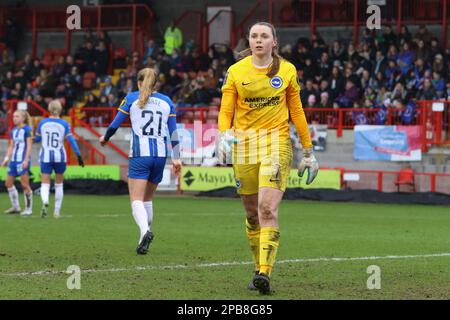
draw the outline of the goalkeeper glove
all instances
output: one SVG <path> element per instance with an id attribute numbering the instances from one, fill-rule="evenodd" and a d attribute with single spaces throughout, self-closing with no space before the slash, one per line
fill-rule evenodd
<path id="1" fill-rule="evenodd" d="M 315 157 L 311 148 L 307 149 L 303 149 L 303 157 L 298 167 L 298 175 L 302 178 L 304 174 L 307 169 L 308 173 L 306 183 L 307 185 L 311 184 L 317 175 L 318 174 L 319 166 L 318 162 Z"/>
<path id="2" fill-rule="evenodd" d="M 77 155 L 78 162 L 81 167 L 84 167 L 85 166 L 82 158 L 81 155 Z"/>
<path id="3" fill-rule="evenodd" d="M 218 138 L 217 143 L 217 156 L 221 164 L 227 164 L 232 162 L 232 145 L 237 143 L 237 138 L 234 137 L 233 132 L 232 130 L 226 130 L 228 131 L 221 132 Z"/>

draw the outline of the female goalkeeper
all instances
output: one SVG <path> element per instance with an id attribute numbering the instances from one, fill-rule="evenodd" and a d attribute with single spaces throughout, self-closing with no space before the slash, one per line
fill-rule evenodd
<path id="1" fill-rule="evenodd" d="M 220 134 L 218 142 L 218 155 L 222 162 L 229 160 L 233 149 L 232 158 L 237 190 L 241 197 L 246 213 L 246 230 L 255 264 L 255 273 L 248 289 L 257 289 L 263 294 L 270 294 L 270 278 L 279 244 L 278 207 L 283 196 L 291 168 L 292 158 L 292 149 L 289 130 L 289 117 L 293 123 L 300 138 L 303 149 L 303 157 L 298 167 L 298 173 L 301 178 L 307 169 L 308 174 L 306 183 L 310 184 L 316 176 L 319 167 L 312 151 L 312 144 L 307 123 L 300 99 L 300 89 L 297 79 L 296 68 L 277 54 L 277 40 L 275 28 L 270 23 L 258 22 L 251 27 L 249 33 L 249 49 L 243 52 L 244 58 L 230 67 L 222 89 L 223 94 L 218 122 Z"/>

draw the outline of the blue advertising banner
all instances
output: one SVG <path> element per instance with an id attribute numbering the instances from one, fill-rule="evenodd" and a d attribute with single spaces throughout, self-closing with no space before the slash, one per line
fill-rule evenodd
<path id="1" fill-rule="evenodd" d="M 421 133 L 420 126 L 384 126 L 362 125 L 358 125 L 354 127 L 354 160 L 396 161 L 421 161 Z"/>

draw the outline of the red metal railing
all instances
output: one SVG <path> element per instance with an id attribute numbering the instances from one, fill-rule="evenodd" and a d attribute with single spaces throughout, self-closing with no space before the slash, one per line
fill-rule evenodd
<path id="1" fill-rule="evenodd" d="M 85 115 L 83 119 L 85 124 L 90 123 L 94 124 L 98 127 L 108 127 L 115 117 L 118 112 L 116 108 L 102 107 L 85 107 L 81 110 Z M 210 107 L 185 107 L 181 108 L 178 108 L 177 111 L 185 113 L 189 111 L 187 119 L 190 121 L 194 119 L 199 120 L 203 122 L 207 119 L 207 114 L 211 111 Z M 129 118 L 121 125 L 129 128 L 130 124 Z M 98 120 L 98 117 L 102 117 L 101 126 Z M 217 108 L 219 107 L 213 106 Z"/>
<path id="2" fill-rule="evenodd" d="M 73 133 L 74 137 L 80 142 L 79 147 L 80 152 L 83 159 L 85 159 L 86 164 L 106 164 L 106 156 L 101 152 L 97 149 L 90 143 L 74 132 Z M 77 164 L 77 158 L 74 151 L 72 149 L 70 143 L 66 143 L 66 149 L 70 153 L 69 160 L 69 164 Z"/>
<path id="3" fill-rule="evenodd" d="M 365 117 L 368 125 L 376 124 L 375 117 L 380 110 L 379 108 L 313 108 L 303 107 L 308 123 L 313 124 L 325 124 L 331 129 L 337 129 L 337 137 L 342 137 L 343 129 L 352 129 L 355 124 L 355 116 L 362 113 Z M 385 125 L 402 125 L 401 110 L 397 110 L 392 108 L 387 108 L 388 113 Z M 417 125 L 421 124 L 420 109 L 416 113 L 411 125 Z"/>
<path id="4" fill-rule="evenodd" d="M 80 119 L 78 119 L 75 115 L 74 109 L 71 109 L 69 113 L 70 116 L 72 120 L 72 124 L 75 128 L 75 126 L 80 126 L 84 128 L 90 132 L 92 134 L 97 137 L 101 137 L 101 134 L 99 133 L 88 124 Z M 128 159 L 128 154 L 126 153 L 116 145 L 110 141 L 107 144 L 124 158 Z"/>
<path id="5" fill-rule="evenodd" d="M 417 107 L 414 118 L 409 125 L 420 125 L 422 128 L 422 150 L 426 152 L 431 145 L 437 145 L 450 144 L 450 102 L 446 101 L 417 101 Z M 368 124 L 378 124 L 375 120 L 375 116 L 380 109 L 374 108 L 345 108 L 341 109 L 327 108 L 309 108 L 305 107 L 304 110 L 308 123 L 313 124 L 321 124 L 326 125 L 331 129 L 336 129 L 336 133 L 337 137 L 342 137 L 344 129 L 352 129 L 355 124 L 355 118 L 356 114 L 363 114 Z M 76 120 L 76 124 L 82 126 L 98 137 L 101 135 L 87 123 L 91 123 L 95 126 L 107 127 L 112 121 L 117 113 L 117 109 L 104 107 L 85 107 L 82 112 L 85 114 L 84 121 L 75 118 L 74 111 L 71 110 L 71 118 Z M 203 122 L 217 121 L 218 106 L 212 106 L 210 107 L 181 107 L 177 109 L 178 117 L 178 122 L 190 123 L 194 120 L 199 120 Z M 385 125 L 403 125 L 401 115 L 401 110 L 397 110 L 392 108 L 387 108 L 388 113 Z M 9 113 L 9 117 L 1 120 L 0 124 L 8 121 L 8 130 L 3 129 L 2 138 L 7 138 L 12 126 L 12 113 Z M 29 106 L 29 112 L 33 115 L 40 115 L 45 114 L 46 110 L 35 104 Z M 432 105 L 436 102 L 445 104 L 442 112 L 432 111 Z M 126 158 L 126 153 L 113 144 L 110 146 Z M 123 126 L 130 126 L 129 119 L 127 119 Z M 16 103 L 19 101 L 13 101 L 9 103 Z"/>
<path id="6" fill-rule="evenodd" d="M 0 138 L 9 138 L 10 133 L 13 127 L 13 114 L 17 107 L 19 102 L 27 102 L 27 110 L 31 117 L 37 120 L 40 120 L 40 117 L 46 117 L 50 115 L 48 111 L 39 105 L 35 102 L 31 100 L 24 101 L 14 100 L 7 100 L 8 108 L 8 113 L 7 117 L 2 120 L 6 120 L 8 124 L 8 128 L 6 136 Z M 85 160 L 86 164 L 106 164 L 106 159 L 105 155 L 98 150 L 85 140 L 74 132 L 73 133 L 74 137 L 78 140 L 79 148 L 82 153 L 82 155 Z M 74 163 L 78 163 L 74 159 L 74 152 L 70 146 L 68 149 L 69 152 L 68 163 L 70 165 Z M 66 143 L 66 147 L 71 145 Z"/>
<path id="7" fill-rule="evenodd" d="M 420 125 L 422 128 L 422 150 L 427 151 L 428 147 L 432 145 L 450 144 L 450 102 L 446 101 L 417 101 L 417 108 L 413 119 L 408 125 Z M 313 108 L 303 107 L 308 123 L 326 125 L 331 129 L 336 129 L 336 133 L 337 137 L 342 137 L 344 129 L 352 129 L 355 124 L 355 116 L 358 114 L 363 114 L 369 125 L 378 124 L 375 120 L 376 115 L 380 109 L 376 108 Z M 218 106 L 212 106 L 208 107 L 179 107 L 177 110 L 179 122 L 190 123 L 194 120 L 199 120 L 203 122 L 217 119 Z M 113 120 L 117 112 L 116 108 L 86 107 L 83 110 L 85 116 L 84 121 L 99 126 L 107 127 Z M 404 125 L 402 119 L 402 110 L 398 110 L 393 108 L 388 108 L 385 125 Z M 443 112 L 437 112 L 432 110 L 433 102 L 444 103 L 444 108 Z M 130 126 L 129 118 L 125 124 L 125 126 Z M 101 125 L 98 120 L 99 116 L 102 118 Z"/>
<path id="8" fill-rule="evenodd" d="M 397 192 L 397 187 L 395 184 L 400 172 L 398 171 L 372 170 L 355 170 L 340 168 L 336 168 L 341 171 L 341 188 L 360 189 L 369 189 L 376 190 L 380 192 Z M 431 173 L 417 172 L 414 174 L 415 188 L 417 192 L 437 192 L 450 194 L 450 174 L 440 173 Z M 358 181 L 345 181 L 343 177 L 345 173 L 355 173 L 359 174 L 360 178 Z"/>
<path id="9" fill-rule="evenodd" d="M 88 123 L 92 127 L 108 127 L 109 125 L 114 119 L 118 111 L 117 108 L 103 107 L 83 107 L 82 110 L 84 122 Z M 123 122 L 122 126 L 129 127 L 131 124 L 129 118 L 128 118 Z"/>

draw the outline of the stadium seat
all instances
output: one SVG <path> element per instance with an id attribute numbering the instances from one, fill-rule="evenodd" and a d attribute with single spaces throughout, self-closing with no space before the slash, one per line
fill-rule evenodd
<path id="1" fill-rule="evenodd" d="M 111 83 L 115 86 L 117 83 L 120 77 L 119 75 L 113 75 L 111 78 Z"/>
<path id="2" fill-rule="evenodd" d="M 84 89 L 89 90 L 93 88 L 96 80 L 96 76 L 95 72 L 86 72 L 83 77 L 82 84 Z"/>
<path id="3" fill-rule="evenodd" d="M 207 121 L 209 119 L 214 119 L 212 120 L 217 121 L 219 113 L 218 110 L 209 110 L 206 116 Z"/>
<path id="4" fill-rule="evenodd" d="M 95 89 L 91 91 L 91 95 L 92 94 L 96 97 L 100 97 L 101 90 L 99 89 Z"/>
<path id="5" fill-rule="evenodd" d="M 397 179 L 394 183 L 397 187 L 398 193 L 400 190 L 400 186 L 403 185 L 410 185 L 412 188 L 414 193 L 415 191 L 415 185 L 414 170 L 412 169 L 400 169 L 399 174 Z"/>
<path id="6" fill-rule="evenodd" d="M 126 52 L 125 48 L 117 48 L 114 50 L 113 59 L 113 64 L 112 68 L 116 69 L 120 68 L 121 69 L 125 69 L 126 67 L 126 61 L 125 61 L 127 53 Z"/>
<path id="7" fill-rule="evenodd" d="M 189 121 L 190 122 L 194 117 L 194 112 L 192 111 L 185 111 L 182 117 L 182 119 L 185 119 Z"/>
<path id="8" fill-rule="evenodd" d="M 94 72 L 86 72 L 83 77 L 84 78 L 95 80 L 96 78 L 96 73 Z"/>
<path id="9" fill-rule="evenodd" d="M 205 119 L 206 117 L 206 112 L 204 111 L 195 111 L 194 114 L 194 121 L 197 120 L 197 121 L 199 120 L 201 121 Z"/>
<path id="10" fill-rule="evenodd" d="M 15 66 L 17 67 L 15 68 L 21 68 L 24 64 L 24 60 L 16 60 Z M 0 53 L 1 55 L 1 51 L 0 49 Z"/>
<path id="11" fill-rule="evenodd" d="M 220 108 L 220 107 L 216 105 L 213 105 L 209 107 L 209 112 L 216 111 L 214 112 L 219 112 Z"/>
<path id="12" fill-rule="evenodd" d="M 221 102 L 221 98 L 217 97 L 216 97 L 212 99 L 211 104 L 211 105 L 216 106 L 220 106 Z"/>
<path id="13" fill-rule="evenodd" d="M 94 84 L 94 81 L 91 79 L 85 78 L 85 80 L 84 78 L 82 82 L 83 86 L 83 89 L 89 90 L 93 88 Z"/>
<path id="14" fill-rule="evenodd" d="M 42 59 L 41 58 L 41 63 L 44 67 L 48 69 L 51 66 L 52 62 L 52 56 L 50 55 L 44 55 Z"/>
<path id="15" fill-rule="evenodd" d="M 117 68 L 113 70 L 113 75 L 116 76 L 120 76 L 121 71 L 122 72 L 126 72 L 126 69 Z"/>
<path id="16" fill-rule="evenodd" d="M 125 48 L 116 48 L 114 51 L 114 59 L 118 59 L 125 58 L 126 56 L 126 52 Z"/>

